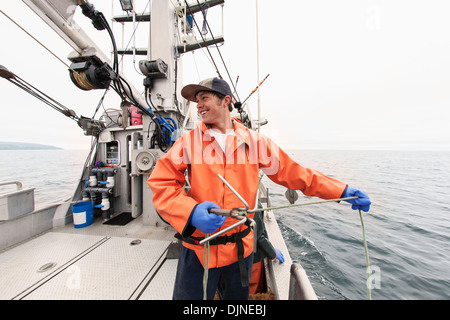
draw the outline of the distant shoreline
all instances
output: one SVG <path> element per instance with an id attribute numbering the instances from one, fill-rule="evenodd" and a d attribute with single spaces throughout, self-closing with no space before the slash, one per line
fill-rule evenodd
<path id="1" fill-rule="evenodd" d="M 13 142 L 0 142 L 0 150 L 63 150 L 63 148 L 47 145 L 33 143 Z"/>

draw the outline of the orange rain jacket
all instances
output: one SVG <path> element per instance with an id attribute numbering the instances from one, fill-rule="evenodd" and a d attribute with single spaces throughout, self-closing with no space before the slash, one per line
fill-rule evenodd
<path id="1" fill-rule="evenodd" d="M 307 196 L 315 196 L 325 199 L 340 198 L 347 185 L 315 170 L 303 167 L 294 161 L 274 143 L 270 139 L 247 128 L 233 118 L 235 136 L 227 136 L 226 156 L 219 145 L 209 133 L 207 126 L 202 122 L 194 129 L 186 133 L 176 141 L 172 148 L 159 160 L 147 182 L 153 193 L 153 203 L 160 216 L 168 222 L 184 237 L 205 237 L 204 233 L 189 224 L 190 218 L 196 205 L 209 200 L 224 209 L 243 208 L 243 204 L 234 194 L 216 175 L 220 173 L 247 202 L 250 209 L 254 208 L 258 186 L 260 169 L 273 181 L 288 188 L 300 190 Z M 228 243 L 224 245 L 210 245 L 209 268 L 221 267 L 237 262 L 237 243 Z M 253 252 L 253 231 L 243 239 L 245 258 Z M 183 242 L 184 246 L 195 251 L 198 258 L 203 266 L 203 246 Z M 227 216 L 225 223 L 217 231 L 236 223 L 236 219 Z M 248 226 L 242 225 L 230 231 L 226 235 L 245 230 Z M 187 194 L 184 189 L 186 168 L 190 189 Z M 250 219 L 254 214 L 249 214 Z"/>

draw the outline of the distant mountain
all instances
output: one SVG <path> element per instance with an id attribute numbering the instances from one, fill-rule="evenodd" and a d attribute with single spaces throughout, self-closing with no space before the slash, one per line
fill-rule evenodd
<path id="1" fill-rule="evenodd" d="M 62 148 L 52 146 L 33 143 L 13 142 L 0 142 L 0 150 L 62 150 Z"/>

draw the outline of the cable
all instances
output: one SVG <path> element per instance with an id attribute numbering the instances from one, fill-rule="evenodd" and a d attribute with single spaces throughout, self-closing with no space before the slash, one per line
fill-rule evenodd
<path id="1" fill-rule="evenodd" d="M 236 88 L 233 82 L 230 74 L 228 70 L 227 66 L 225 62 L 218 46 L 216 42 L 215 45 L 221 59 L 230 81 L 231 85 L 232 85 L 237 97 L 237 100 L 240 101 L 240 98 L 236 90 Z M 211 29 L 209 25 L 207 18 L 206 20 L 206 15 L 203 9 L 201 11 L 203 15 L 204 19 L 204 22 L 206 22 L 206 25 L 209 31 L 214 42 L 215 39 Z M 197 3 L 200 7 L 200 2 L 197 0 Z"/>
<path id="2" fill-rule="evenodd" d="M 100 100 L 97 106 L 93 116 L 91 117 L 94 118 L 95 118 L 95 116 L 98 111 L 101 105 L 102 107 L 103 103 L 103 102 L 110 88 L 109 86 L 108 88 L 106 88 L 104 93 L 100 99 Z"/>
<path id="3" fill-rule="evenodd" d="M 157 143 L 158 145 L 163 152 L 164 152 L 169 148 L 166 148 L 166 144 L 163 138 L 162 137 L 164 136 L 163 132 L 163 128 L 162 130 L 161 125 L 156 119 L 157 118 L 152 112 L 150 117 L 152 121 L 149 124 L 147 137 L 149 137 L 150 131 L 150 126 L 152 122 L 155 124 L 155 129 L 151 139 L 151 146 L 153 149 Z M 152 110 L 152 105 L 154 110 L 158 112 L 154 106 L 151 100 L 152 99 L 148 99 L 148 88 L 146 88 L 145 93 L 145 98 L 146 102 L 149 107 L 150 110 Z"/>
<path id="4" fill-rule="evenodd" d="M 113 48 L 113 63 L 110 87 L 113 88 L 122 100 L 122 103 L 130 103 L 135 106 L 151 119 L 155 124 L 155 130 L 151 140 L 152 146 L 158 145 L 160 149 L 164 152 L 168 150 L 171 144 L 171 137 L 176 128 L 176 122 L 171 118 L 165 118 L 159 115 L 159 117 L 154 114 L 151 107 L 152 103 L 150 98 L 150 104 L 147 98 L 147 91 L 145 95 L 146 102 L 150 109 L 148 109 L 141 105 L 137 99 L 133 95 L 133 91 L 129 83 L 124 78 L 120 76 L 119 70 L 118 53 L 116 42 L 111 27 L 103 14 L 94 8 L 94 6 L 86 1 L 81 7 L 84 15 L 91 19 L 94 26 L 97 30 L 102 30 L 106 29 L 110 36 Z M 176 95 L 175 100 L 178 112 L 181 114 L 179 110 Z M 101 100 L 97 109 L 102 104 L 103 100 Z M 169 122 L 173 122 L 172 126 Z M 153 106 L 155 110 L 157 109 Z"/>
<path id="5" fill-rule="evenodd" d="M 68 68 L 73 71 L 70 66 L 66 63 L 54 53 L 38 40 L 33 36 L 26 30 L 16 22 L 4 12 L 1 9 L 0 12 L 1 13 L 11 21 L 23 31 L 39 44 L 51 54 Z"/>
<path id="6" fill-rule="evenodd" d="M 8 70 L 10 76 L 6 77 L 7 80 L 28 93 L 51 107 L 57 111 L 70 118 L 75 121 L 78 121 L 79 118 L 76 113 L 72 110 L 66 107 L 60 103 L 27 82 L 18 76 L 14 74 Z M 7 70 L 5 67 L 1 69 Z"/>
<path id="7" fill-rule="evenodd" d="M 194 23 L 196 26 L 197 30 L 198 30 L 203 42 L 206 43 L 206 41 L 203 36 L 202 32 L 201 32 L 199 27 L 195 20 L 194 14 L 192 12 L 188 3 L 187 4 L 187 0 L 185 0 L 186 7 L 188 10 L 193 19 Z M 219 78 L 222 79 L 223 79 L 211 53 L 208 47 L 206 46 L 207 51 L 210 56 L 215 68 Z"/>
<path id="8" fill-rule="evenodd" d="M 142 21 L 143 20 L 138 20 L 140 21 L 137 21 L 136 27 L 135 27 L 128 43 L 127 42 L 127 46 L 125 48 L 125 52 L 128 49 L 133 37 L 135 37 L 135 34 L 139 25 Z M 149 5 L 150 4 L 150 0 L 149 0 L 146 5 L 144 9 L 143 10 L 144 13 L 145 11 Z M 123 57 L 124 59 L 124 54 L 122 54 L 120 59 L 119 64 L 122 63 Z"/>

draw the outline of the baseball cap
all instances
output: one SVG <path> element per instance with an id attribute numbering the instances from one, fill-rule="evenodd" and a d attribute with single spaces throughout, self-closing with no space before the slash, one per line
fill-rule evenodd
<path id="1" fill-rule="evenodd" d="M 186 85 L 181 91 L 182 96 L 189 101 L 196 102 L 196 96 L 198 92 L 203 91 L 211 91 L 227 96 L 233 97 L 231 90 L 227 82 L 221 79 L 217 78 L 211 78 L 201 81 L 198 85 L 194 84 Z"/>

